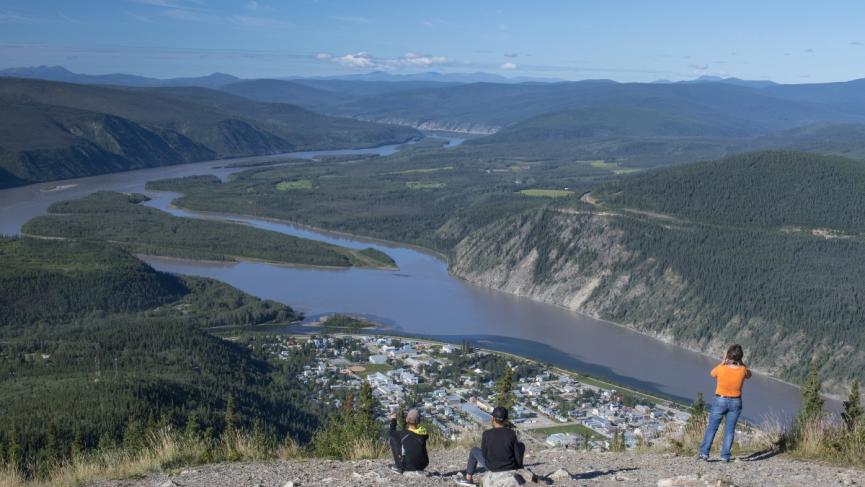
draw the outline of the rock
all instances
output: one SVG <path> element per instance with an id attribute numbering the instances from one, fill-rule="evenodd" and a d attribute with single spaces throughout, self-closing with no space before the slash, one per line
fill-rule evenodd
<path id="1" fill-rule="evenodd" d="M 670 478 L 662 479 L 657 482 L 657 487 L 735 487 L 732 483 L 726 480 L 716 478 L 706 477 L 699 475 L 688 475 L 684 476 L 679 476 Z"/>
<path id="2" fill-rule="evenodd" d="M 560 468 L 548 476 L 551 480 L 558 481 L 569 480 L 573 478 L 572 474 L 563 468 Z"/>
<path id="3" fill-rule="evenodd" d="M 157 485 L 159 486 L 156 487 L 176 487 L 180 485 L 172 479 L 168 479 L 163 482 Z"/>
<path id="4" fill-rule="evenodd" d="M 483 487 L 519 487 L 526 482 L 514 472 L 510 471 L 504 472 L 489 472 L 484 476 L 482 484 Z"/>
<path id="5" fill-rule="evenodd" d="M 294 487 L 296 486 L 295 482 L 291 481 L 287 481 L 283 486 L 284 487 Z"/>

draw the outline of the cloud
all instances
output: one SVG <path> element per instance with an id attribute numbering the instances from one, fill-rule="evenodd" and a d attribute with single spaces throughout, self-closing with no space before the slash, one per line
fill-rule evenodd
<path id="1" fill-rule="evenodd" d="M 517 69 L 518 66 L 514 63 L 510 62 L 506 62 L 506 63 L 501 64 L 500 68 L 503 69 L 508 70 L 512 70 Z"/>
<path id="2" fill-rule="evenodd" d="M 865 44 L 861 43 L 863 42 L 857 41 L 852 41 L 850 44 L 854 46 L 861 46 L 865 45 Z"/>
<path id="3" fill-rule="evenodd" d="M 695 70 L 700 71 L 705 71 L 709 69 L 709 66 L 706 64 L 699 65 L 697 64 L 690 64 L 688 67 Z"/>
<path id="4" fill-rule="evenodd" d="M 200 10 L 202 5 L 202 0 L 128 0 L 132 3 L 147 5 L 157 7 L 186 10 Z"/>
<path id="5" fill-rule="evenodd" d="M 0 10 L 0 24 L 7 23 L 22 23 L 26 24 L 39 22 L 38 20 L 33 18 L 18 14 L 10 11 Z"/>
<path id="6" fill-rule="evenodd" d="M 407 67 L 426 67 L 448 63 L 448 59 L 443 56 L 437 56 L 426 54 L 421 54 L 409 52 L 402 56 L 395 58 L 382 58 L 376 57 L 364 51 L 355 53 L 351 53 L 340 56 L 334 56 L 327 53 L 322 53 L 316 54 L 315 58 L 319 60 L 335 62 L 344 66 L 356 68 L 366 68 L 386 70 L 392 70 Z"/>
<path id="7" fill-rule="evenodd" d="M 813 53 L 815 49 L 809 48 L 804 51 L 804 52 L 809 53 Z"/>
<path id="8" fill-rule="evenodd" d="M 508 52 L 504 53 L 504 56 L 508 58 L 516 58 L 520 55 L 518 53 L 514 52 Z"/>

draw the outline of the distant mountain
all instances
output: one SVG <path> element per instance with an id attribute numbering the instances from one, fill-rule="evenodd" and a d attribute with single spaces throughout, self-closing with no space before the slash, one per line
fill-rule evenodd
<path id="1" fill-rule="evenodd" d="M 308 79 L 329 79 L 363 81 L 378 81 L 395 82 L 418 81 L 456 83 L 476 83 L 480 82 L 495 83 L 553 82 L 565 81 L 557 78 L 526 77 L 522 76 L 512 78 L 485 72 L 461 73 L 447 73 L 429 72 L 406 74 L 396 74 L 383 71 L 374 71 L 370 73 L 323 77 L 304 78 Z"/>
<path id="2" fill-rule="evenodd" d="M 494 131 L 542 114 L 580 108 L 647 109 L 696 120 L 710 120 L 715 124 L 733 128 L 742 136 L 753 136 L 819 122 L 865 122 L 865 109 L 857 111 L 816 101 L 786 99 L 760 89 L 724 83 L 655 84 L 651 83 L 618 83 L 602 80 L 576 82 L 535 84 L 475 83 L 449 87 L 420 89 L 362 97 L 339 105 L 329 112 L 373 121 L 486 132 Z"/>
<path id="3" fill-rule="evenodd" d="M 222 91 L 257 101 L 294 104 L 308 108 L 315 107 L 328 106 L 348 98 L 332 91 L 324 90 L 293 81 L 273 79 L 259 79 L 257 80 L 246 80 L 233 83 L 221 87 Z"/>
<path id="4" fill-rule="evenodd" d="M 0 186 L 5 186 L 216 158 L 271 154 L 303 149 L 364 147 L 400 142 L 419 135 L 415 130 L 320 115 L 292 105 L 255 102 L 225 93 L 198 87 L 154 88 L 122 88 L 16 79 L 0 79 L 0 109 L 5 114 L 0 119 Z"/>
<path id="5" fill-rule="evenodd" d="M 722 83 L 755 88 L 764 88 L 779 85 L 775 82 L 770 80 L 748 80 L 732 77 L 725 78 L 716 76 L 707 75 L 703 75 L 694 80 L 679 81 L 678 83 L 686 84 L 693 83 Z M 665 82 L 665 80 L 661 80 L 658 82 Z"/>
<path id="6" fill-rule="evenodd" d="M 129 86 L 149 87 L 164 86 L 199 86 L 213 88 L 217 88 L 233 82 L 240 81 L 237 77 L 219 72 L 200 77 L 160 79 L 120 73 L 99 75 L 90 75 L 75 73 L 61 66 L 38 66 L 31 67 L 11 68 L 0 70 L 0 77 L 22 78 L 85 84 Z"/>

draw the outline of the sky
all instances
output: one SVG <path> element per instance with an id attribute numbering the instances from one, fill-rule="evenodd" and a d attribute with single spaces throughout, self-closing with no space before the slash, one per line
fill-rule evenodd
<path id="1" fill-rule="evenodd" d="M 0 68 L 59 64 L 75 72 L 98 74 L 119 72 L 165 78 L 203 75 L 219 71 L 246 78 L 343 75 L 381 70 L 399 74 L 429 71 L 446 73 L 483 71 L 511 77 L 549 77 L 573 80 L 605 78 L 624 82 L 691 79 L 704 75 L 772 80 L 785 83 L 843 81 L 865 77 L 865 1 L 687 0 L 454 1 L 202 0 L 0 0 Z"/>

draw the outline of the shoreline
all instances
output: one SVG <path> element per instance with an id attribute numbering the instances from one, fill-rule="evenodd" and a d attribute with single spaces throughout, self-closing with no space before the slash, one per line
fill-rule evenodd
<path id="1" fill-rule="evenodd" d="M 659 335 L 648 333 L 626 324 L 614 322 L 581 310 L 577 310 L 555 303 L 537 299 L 530 296 L 513 293 L 473 282 L 451 272 L 451 265 L 449 257 L 438 251 L 414 244 L 325 229 L 274 217 L 268 217 L 212 211 L 202 211 L 178 206 L 171 202 L 170 207 L 184 211 L 189 211 L 205 215 L 249 218 L 287 225 L 324 234 L 349 237 L 359 241 L 367 241 L 390 246 L 410 248 L 437 257 L 446 264 L 448 275 L 462 282 L 482 289 L 494 291 L 548 305 L 611 325 L 651 338 L 665 344 L 677 347 L 710 358 L 718 359 L 717 357 L 704 351 L 672 341 Z M 801 389 L 800 385 L 786 381 L 759 368 L 750 368 L 753 372 L 771 380 L 796 388 Z M 837 401 L 844 400 L 840 395 L 823 393 L 823 397 Z"/>

